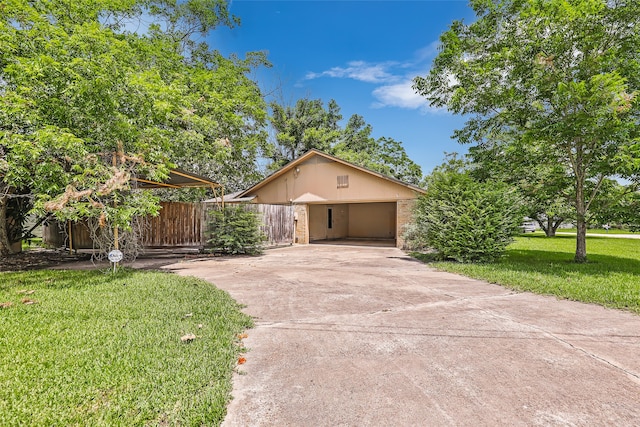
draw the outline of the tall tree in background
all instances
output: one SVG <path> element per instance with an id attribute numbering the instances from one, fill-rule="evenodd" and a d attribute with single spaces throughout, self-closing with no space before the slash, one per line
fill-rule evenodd
<path id="1" fill-rule="evenodd" d="M 378 155 L 379 147 L 378 142 L 371 135 L 373 130 L 371 125 L 367 123 L 361 115 L 354 114 L 348 120 L 338 142 L 332 148 L 331 153 L 351 163 L 384 173 L 381 169 L 383 168 Z"/>
<path id="2" fill-rule="evenodd" d="M 347 123 L 340 141 L 332 148 L 331 153 L 354 164 L 359 165 L 405 182 L 419 186 L 423 184 L 423 177 L 421 167 L 410 159 L 401 143 L 392 138 L 382 137 L 377 139 L 371 138 L 372 127 L 364 121 L 362 117 L 354 114 Z"/>
<path id="3" fill-rule="evenodd" d="M 311 149 L 317 149 L 350 162 L 415 185 L 420 185 L 423 178 L 420 166 L 410 159 L 401 143 L 390 138 L 381 138 L 377 140 L 371 136 L 372 128 L 360 115 L 354 114 L 348 120 L 344 128 L 341 128 L 339 122 L 342 118 L 338 104 L 334 100 L 330 100 L 326 109 L 321 99 L 311 100 L 305 98 L 297 101 L 294 107 L 284 107 L 277 103 L 272 103 L 272 125 L 275 131 L 275 142 L 269 150 L 272 170 L 278 169 Z"/>
<path id="4" fill-rule="evenodd" d="M 0 256 L 10 252 L 10 242 L 17 237 L 8 235 L 6 226 L 33 204 L 40 212 L 51 211 L 61 220 L 94 217 L 106 226 L 128 227 L 134 217 L 158 212 L 157 199 L 148 192 L 131 189 L 131 178 L 138 176 L 159 180 L 166 178 L 169 168 L 177 165 L 189 168 L 221 181 L 242 182 L 254 179 L 257 153 L 266 138 L 263 128 L 266 117 L 266 109 L 257 85 L 246 77 L 248 70 L 265 61 L 261 55 L 249 55 L 247 59 L 225 58 L 194 39 L 221 25 L 232 26 L 238 22 L 228 11 L 225 0 L 132 0 L 124 2 L 105 0 L 35 0 L 29 2 L 10 0 L 0 4 L 0 197 Z M 154 22 L 142 32 L 136 32 L 146 20 Z"/>
<path id="5" fill-rule="evenodd" d="M 468 156 L 475 167 L 469 172 L 480 181 L 495 179 L 511 184 L 518 188 L 522 196 L 522 200 L 526 216 L 536 221 L 548 237 L 554 237 L 560 224 L 573 220 L 574 214 L 571 203 L 574 198 L 572 180 L 564 166 L 560 164 L 550 164 L 546 162 L 547 154 L 539 151 L 539 147 L 525 143 L 519 139 L 508 139 L 504 136 L 492 138 L 491 144 L 484 144 L 470 148 Z"/>
<path id="6" fill-rule="evenodd" d="M 273 101 L 270 105 L 272 112 L 271 123 L 275 132 L 275 142 L 269 151 L 269 156 L 273 162 L 270 168 L 274 170 L 279 168 L 311 149 L 316 149 L 329 152 L 338 139 L 341 133 L 338 123 L 342 118 L 339 107 L 334 100 L 330 100 L 326 109 L 321 99 L 313 100 L 304 98 L 297 101 L 294 107 L 283 106 Z"/>
<path id="7" fill-rule="evenodd" d="M 523 144 L 521 140 L 502 142 L 496 137 L 490 147 L 471 147 L 468 156 L 474 166 L 469 173 L 479 181 L 500 180 L 511 184 L 518 188 L 521 194 L 526 215 L 537 222 L 548 237 L 553 237 L 561 224 L 574 221 L 575 210 L 570 202 L 575 199 L 573 182 L 565 167 L 560 164 L 552 164 L 545 162 L 546 154 L 539 151 L 539 147 Z M 588 216 L 590 224 L 600 224 L 633 225 L 639 220 L 637 184 L 623 185 L 614 179 L 604 179 L 599 183 L 600 187 L 597 197 L 593 198 Z M 593 193 L 595 182 L 591 180 L 586 182 L 587 193 Z"/>
<path id="8" fill-rule="evenodd" d="M 610 227 L 616 226 L 617 227 L 623 226 L 628 227 L 630 231 L 638 231 L 638 225 L 640 225 L 640 192 L 635 184 L 624 185 L 614 179 L 607 179 L 601 184 L 602 192 L 607 194 L 607 198 L 601 198 L 595 201 L 591 208 L 594 222 L 601 226 L 606 225 Z"/>
<path id="9" fill-rule="evenodd" d="M 640 69 L 640 2 L 624 0 L 472 0 L 471 4 L 478 18 L 470 26 L 456 20 L 441 37 L 441 49 L 428 76 L 415 78 L 414 88 L 429 99 L 433 106 L 447 107 L 449 111 L 470 117 L 464 128 L 454 134 L 460 141 L 490 148 L 494 137 L 504 133 L 546 155 L 540 166 L 561 165 L 572 180 L 573 206 L 577 228 L 575 262 L 587 261 L 586 231 L 591 206 L 600 194 L 603 182 L 609 177 L 620 176 L 637 182 L 640 178 L 640 143 L 638 138 Z M 562 187 L 554 182 L 548 185 Z"/>
<path id="10" fill-rule="evenodd" d="M 346 152 L 351 151 L 351 152 L 372 153 L 378 148 L 378 144 L 371 135 L 373 130 L 372 126 L 365 121 L 363 117 L 357 114 L 353 114 L 348 120 L 338 143 L 335 148 L 338 151 Z"/>

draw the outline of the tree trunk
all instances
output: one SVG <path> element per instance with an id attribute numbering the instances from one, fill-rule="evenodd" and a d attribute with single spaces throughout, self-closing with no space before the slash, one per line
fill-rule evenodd
<path id="1" fill-rule="evenodd" d="M 584 160 L 584 147 L 582 139 L 578 138 L 575 142 L 575 158 L 573 162 L 573 167 L 575 175 L 575 192 L 576 224 L 577 228 L 576 237 L 576 250 L 574 260 L 577 263 L 587 263 L 586 236 L 586 212 L 587 206 L 584 193 L 585 189 L 586 174 Z"/>
<path id="2" fill-rule="evenodd" d="M 577 225 L 576 242 L 576 251 L 574 260 L 578 263 L 583 263 L 587 262 L 586 237 L 587 224 L 586 223 L 586 207 L 584 195 L 584 181 L 578 177 L 576 183 L 576 221 Z"/>
<path id="3" fill-rule="evenodd" d="M 577 219 L 577 228 L 576 247 L 575 262 L 579 263 L 583 263 L 587 262 L 586 241 L 586 231 L 587 227 L 583 217 L 583 219 Z"/>
<path id="4" fill-rule="evenodd" d="M 556 228 L 554 228 L 553 224 L 553 220 L 551 217 L 547 217 L 547 223 L 545 229 L 545 230 L 546 237 L 555 237 L 556 233 Z"/>
<path id="5" fill-rule="evenodd" d="M 553 232 L 554 237 L 556 233 L 556 232 L 560 225 L 564 222 L 564 218 L 558 218 L 553 224 L 553 228 L 552 226 Z"/>
<path id="6" fill-rule="evenodd" d="M 564 220 L 564 218 L 552 217 L 554 218 L 549 218 L 547 219 L 547 223 L 545 228 L 545 232 L 547 237 L 555 237 L 556 235 L 557 230 Z"/>
<path id="7" fill-rule="evenodd" d="M 535 214 L 537 215 L 530 215 L 530 217 L 534 219 L 538 224 L 540 227 L 540 229 L 544 231 L 546 236 L 549 237 L 547 223 L 545 222 L 547 218 L 544 218 L 540 215 Z"/>
<path id="8" fill-rule="evenodd" d="M 11 249 L 11 245 L 9 241 L 9 237 L 7 231 L 7 210 L 8 198 L 5 194 L 0 197 L 0 256 L 4 256 L 14 253 Z"/>

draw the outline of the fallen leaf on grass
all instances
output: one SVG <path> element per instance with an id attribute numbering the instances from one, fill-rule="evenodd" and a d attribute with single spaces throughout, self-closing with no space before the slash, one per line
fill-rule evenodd
<path id="1" fill-rule="evenodd" d="M 238 364 L 241 365 L 245 363 L 246 363 L 246 358 L 242 357 L 239 357 L 238 360 Z"/>
<path id="2" fill-rule="evenodd" d="M 24 298 L 20 301 L 24 304 L 27 305 L 36 304 L 37 302 L 28 298 Z"/>
<path id="3" fill-rule="evenodd" d="M 193 313 L 189 313 L 187 314 L 186 314 L 182 317 L 184 318 L 188 318 L 193 316 Z"/>
<path id="4" fill-rule="evenodd" d="M 14 304 L 11 302 L 3 302 L 5 303 L 0 303 L 0 308 L 8 308 L 12 306 Z"/>
<path id="5" fill-rule="evenodd" d="M 196 336 L 193 334 L 187 334 L 185 335 L 184 335 L 180 338 L 183 343 L 187 343 L 192 341 L 196 339 Z"/>
<path id="6" fill-rule="evenodd" d="M 19 294 L 21 294 L 30 295 L 36 292 L 34 291 L 36 290 L 28 290 L 24 289 L 26 290 L 20 290 L 16 292 Z"/>
<path id="7" fill-rule="evenodd" d="M 203 324 L 198 324 L 198 328 L 201 329 L 203 328 Z"/>
<path id="8" fill-rule="evenodd" d="M 241 333 L 243 334 L 239 334 L 237 335 L 238 339 L 244 339 L 248 337 L 248 334 L 246 333 Z"/>

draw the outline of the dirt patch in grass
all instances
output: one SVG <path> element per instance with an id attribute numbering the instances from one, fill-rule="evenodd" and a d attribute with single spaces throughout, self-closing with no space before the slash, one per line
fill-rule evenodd
<path id="1" fill-rule="evenodd" d="M 42 269 L 62 264 L 92 259 L 90 254 L 70 254 L 66 252 L 48 249 L 34 249 L 3 257 L 0 257 L 0 271 L 22 271 Z"/>

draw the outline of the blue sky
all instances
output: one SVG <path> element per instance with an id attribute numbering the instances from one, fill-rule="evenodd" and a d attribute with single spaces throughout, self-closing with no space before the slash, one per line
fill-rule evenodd
<path id="1" fill-rule="evenodd" d="M 234 53 L 241 57 L 251 51 L 265 51 L 273 68 L 258 70 L 253 77 L 270 98 L 292 106 L 299 98 L 322 99 L 326 105 L 331 98 L 337 101 L 345 121 L 353 114 L 359 114 L 372 126 L 374 138 L 389 137 L 402 142 L 409 156 L 420 165 L 426 174 L 443 161 L 445 152 L 466 152 L 466 147 L 451 139 L 452 132 L 463 125 L 463 120 L 446 112 L 431 109 L 423 98 L 415 95 L 411 88 L 411 78 L 427 73 L 436 54 L 439 36 L 456 19 L 473 20 L 473 13 L 465 0 L 366 1 L 320 1 L 292 0 L 286 1 L 232 0 L 229 11 L 241 19 L 241 26 L 232 29 L 222 28 L 215 31 L 207 42 L 226 56 Z"/>

